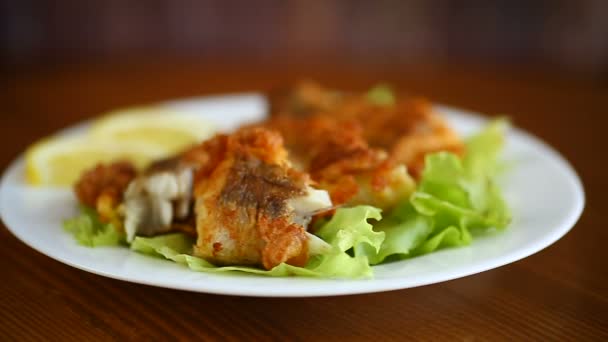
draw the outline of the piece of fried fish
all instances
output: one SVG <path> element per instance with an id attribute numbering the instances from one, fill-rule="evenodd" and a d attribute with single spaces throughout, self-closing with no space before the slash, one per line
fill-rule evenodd
<path id="1" fill-rule="evenodd" d="M 268 270 L 283 262 L 298 266 L 305 265 L 310 254 L 316 250 L 320 240 L 307 232 L 307 225 L 315 212 L 332 205 L 327 192 L 313 188 L 309 176 L 292 168 L 279 133 L 263 128 L 244 128 L 230 135 L 219 135 L 202 145 L 198 151 L 191 151 L 190 156 L 199 155 L 201 160 L 213 161 L 214 165 L 205 165 L 196 172 L 194 190 L 197 240 L 193 253 L 211 262 L 222 265 L 260 265 Z"/>

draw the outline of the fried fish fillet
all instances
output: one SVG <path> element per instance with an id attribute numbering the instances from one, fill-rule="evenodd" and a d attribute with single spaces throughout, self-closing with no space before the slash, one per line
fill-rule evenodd
<path id="1" fill-rule="evenodd" d="M 160 161 L 155 163 L 133 180 L 126 189 L 124 195 L 124 225 L 127 241 L 132 241 L 136 235 L 153 236 L 173 230 L 184 231 L 184 223 L 188 222 L 192 214 L 191 210 L 194 167 L 184 162 L 179 157 Z M 188 232 L 193 230 L 185 230 Z"/>
<path id="2" fill-rule="evenodd" d="M 122 198 L 123 193 L 129 183 L 136 175 L 136 169 L 131 163 L 124 161 L 119 161 L 109 164 L 99 164 L 92 168 L 83 172 L 81 176 L 74 186 L 74 190 L 77 197 L 81 203 L 93 208 L 96 207 L 99 199 L 104 196 L 110 197 L 114 203 L 118 203 Z"/>
<path id="3" fill-rule="evenodd" d="M 303 117 L 281 115 L 270 119 L 264 125 L 281 132 L 285 139 L 290 159 L 299 170 L 309 173 L 314 181 L 318 183 L 319 187 L 328 191 L 334 204 L 370 204 L 386 209 L 394 205 L 397 201 L 410 193 L 414 187 L 414 183 L 403 166 L 392 164 L 384 150 L 370 147 L 364 137 L 361 123 L 355 120 L 338 120 L 326 115 L 311 115 Z"/>
<path id="4" fill-rule="evenodd" d="M 194 253 L 216 264 L 227 265 L 260 265 L 268 269 L 284 262 L 302 267 L 308 259 L 310 234 L 305 231 L 311 213 L 321 208 L 332 206 L 326 192 L 313 189 L 309 177 L 291 167 L 279 133 L 261 128 L 246 128 L 229 135 L 219 135 L 207 142 L 197 151 L 193 150 L 189 154 L 192 158 L 206 161 L 195 176 L 195 206 L 197 237 Z"/>
<path id="5" fill-rule="evenodd" d="M 122 220 L 120 220 L 117 208 L 123 200 L 123 194 L 128 185 L 136 176 L 136 169 L 132 164 L 126 161 L 120 161 L 108 164 L 99 164 L 92 168 L 83 172 L 81 176 L 74 186 L 74 191 L 80 203 L 91 208 L 95 208 L 102 222 L 112 222 L 118 230 L 122 227 Z"/>
<path id="6" fill-rule="evenodd" d="M 319 116 L 327 117 L 342 123 L 345 130 L 351 129 L 353 122 L 359 123 L 362 137 L 370 146 L 387 152 L 387 160 L 394 165 L 405 164 L 413 177 L 418 178 L 424 166 L 424 156 L 430 152 L 447 151 L 461 154 L 464 146 L 456 133 L 434 111 L 430 102 L 423 98 L 398 96 L 393 103 L 378 104 L 370 100 L 366 94 L 344 93 L 322 87 L 314 82 L 302 82 L 290 91 L 278 92 L 269 96 L 272 127 L 279 130 L 286 136 L 290 134 L 290 120 L 302 120 L 308 118 L 312 120 Z M 308 142 L 304 136 L 304 140 L 292 142 L 291 146 L 297 152 L 307 146 Z M 308 130 L 306 135 L 325 137 Z"/>

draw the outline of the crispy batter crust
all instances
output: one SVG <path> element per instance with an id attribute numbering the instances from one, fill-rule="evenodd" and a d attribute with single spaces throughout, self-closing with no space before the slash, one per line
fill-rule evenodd
<path id="1" fill-rule="evenodd" d="M 125 161 L 121 161 L 105 165 L 99 164 L 91 169 L 84 172 L 73 188 L 80 202 L 90 207 L 96 208 L 99 198 L 103 197 L 112 201 L 113 204 L 118 204 L 122 199 L 123 193 L 129 183 L 136 175 L 135 167 L 130 163 Z"/>
<path id="2" fill-rule="evenodd" d="M 423 98 L 411 97 L 398 98 L 393 105 L 380 105 L 372 103 L 364 94 L 342 93 L 323 88 L 311 82 L 303 82 L 290 91 L 282 91 L 271 95 L 271 117 L 264 125 L 280 131 L 286 138 L 286 145 L 296 166 L 310 173 L 312 178 L 331 193 L 334 204 L 357 202 L 366 191 L 363 200 L 372 203 L 376 194 L 386 192 L 387 188 L 396 184 L 394 169 L 399 165 L 406 165 L 410 175 L 419 179 L 424 165 L 424 157 L 428 152 L 449 151 L 459 154 L 463 152 L 463 145 L 458 137 L 439 116 L 433 112 L 431 103 Z"/>
<path id="3" fill-rule="evenodd" d="M 304 227 L 293 223 L 294 213 L 287 203 L 288 199 L 303 195 L 308 180 L 306 176 L 290 168 L 286 158 L 286 152 L 282 146 L 282 139 L 278 133 L 260 128 L 244 129 L 224 138 L 219 136 L 215 138 L 224 141 L 208 142 L 206 146 L 226 145 L 215 151 L 222 151 L 222 159 L 212 156 L 208 160 L 220 160 L 207 177 L 198 177 L 195 187 L 198 240 L 195 249 L 195 254 L 218 264 L 260 265 L 269 269 L 283 262 L 301 265 L 307 261 L 307 240 Z"/>
<path id="4" fill-rule="evenodd" d="M 277 129 L 286 137 L 286 145 L 290 152 L 290 158 L 298 168 L 310 174 L 313 180 L 322 188 L 329 191 L 333 204 L 364 202 L 370 204 L 377 204 L 374 198 L 373 191 L 380 192 L 387 186 L 394 184 L 392 171 L 394 164 L 390 163 L 384 150 L 370 147 L 363 135 L 364 131 L 360 122 L 353 120 L 338 120 L 326 115 L 312 115 L 308 117 L 276 116 L 263 124 L 269 127 Z M 371 195 L 361 199 L 362 187 L 371 188 Z"/>

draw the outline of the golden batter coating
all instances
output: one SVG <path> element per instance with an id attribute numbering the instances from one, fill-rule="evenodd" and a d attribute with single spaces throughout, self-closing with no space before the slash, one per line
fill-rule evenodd
<path id="1" fill-rule="evenodd" d="M 385 208 L 389 208 L 413 190 L 414 184 L 410 176 L 418 180 L 424 167 L 424 158 L 426 154 L 439 151 L 448 151 L 460 154 L 464 149 L 460 139 L 434 111 L 430 102 L 419 97 L 397 97 L 390 103 L 376 103 L 366 94 L 344 93 L 322 87 L 312 82 L 303 82 L 290 91 L 279 92 L 270 96 L 271 116 L 263 125 L 280 131 L 285 138 L 290 158 L 299 169 L 310 173 L 313 180 L 331 193 L 334 204 L 346 203 L 351 204 L 366 203 Z"/>
<path id="2" fill-rule="evenodd" d="M 124 161 L 120 161 L 109 164 L 99 164 L 83 173 L 78 181 L 74 186 L 74 191 L 80 203 L 92 208 L 96 208 L 100 217 L 103 222 L 110 222 L 115 216 L 115 208 L 120 204 L 123 199 L 123 194 L 128 185 L 136 177 L 136 169 L 131 163 Z"/>
<path id="3" fill-rule="evenodd" d="M 197 176 L 195 184 L 195 208 L 198 238 L 195 248 L 195 254 L 217 264 L 259 265 L 269 269 L 283 262 L 301 266 L 308 260 L 306 228 L 296 221 L 296 213 L 289 200 L 306 194 L 309 181 L 307 176 L 290 167 L 281 137 L 278 133 L 263 128 L 247 128 L 228 136 L 216 136 L 214 143 L 206 142 L 207 146 L 225 145 L 215 151 L 221 151 L 223 157 L 210 156 L 209 160 L 220 160 L 213 168 L 203 168 L 205 177 Z"/>
<path id="4" fill-rule="evenodd" d="M 373 148 L 385 150 L 388 154 L 388 158 L 394 165 L 405 164 L 412 175 L 418 179 L 424 165 L 424 154 L 440 151 L 449 151 L 460 154 L 464 147 L 457 135 L 433 109 L 431 103 L 423 98 L 411 96 L 402 96 L 394 98 L 394 103 L 386 103 L 378 104 L 368 98 L 367 94 L 341 93 L 334 90 L 324 88 L 312 82 L 299 83 L 291 92 L 280 92 L 270 96 L 271 104 L 271 125 L 287 136 L 294 133 L 290 130 L 289 120 L 301 120 L 305 118 L 326 117 L 339 122 L 344 125 L 343 129 L 350 130 L 354 122 L 358 123 L 363 139 Z M 300 144 L 307 145 L 308 141 L 304 140 Z M 297 141 L 287 146 L 298 145 Z M 308 131 L 306 134 L 319 135 Z M 299 135 L 295 135 L 293 139 L 297 139 Z"/>

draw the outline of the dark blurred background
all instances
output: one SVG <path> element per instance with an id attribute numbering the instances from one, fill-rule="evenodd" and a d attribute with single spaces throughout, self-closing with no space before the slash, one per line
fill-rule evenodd
<path id="1" fill-rule="evenodd" d="M 165 59 L 216 60 L 265 64 L 318 63 L 328 60 L 367 65 L 398 64 L 477 64 L 537 67 L 571 74 L 597 82 L 604 82 L 608 71 L 608 1 L 600 0 L 566 1 L 452 0 L 308 1 L 304 0 L 278 1 L 112 0 L 100 1 L 2 0 L 0 8 L 0 40 L 2 69 L 12 71 L 33 66 L 69 65 L 76 63 L 95 63 L 129 59 L 142 61 Z"/>

